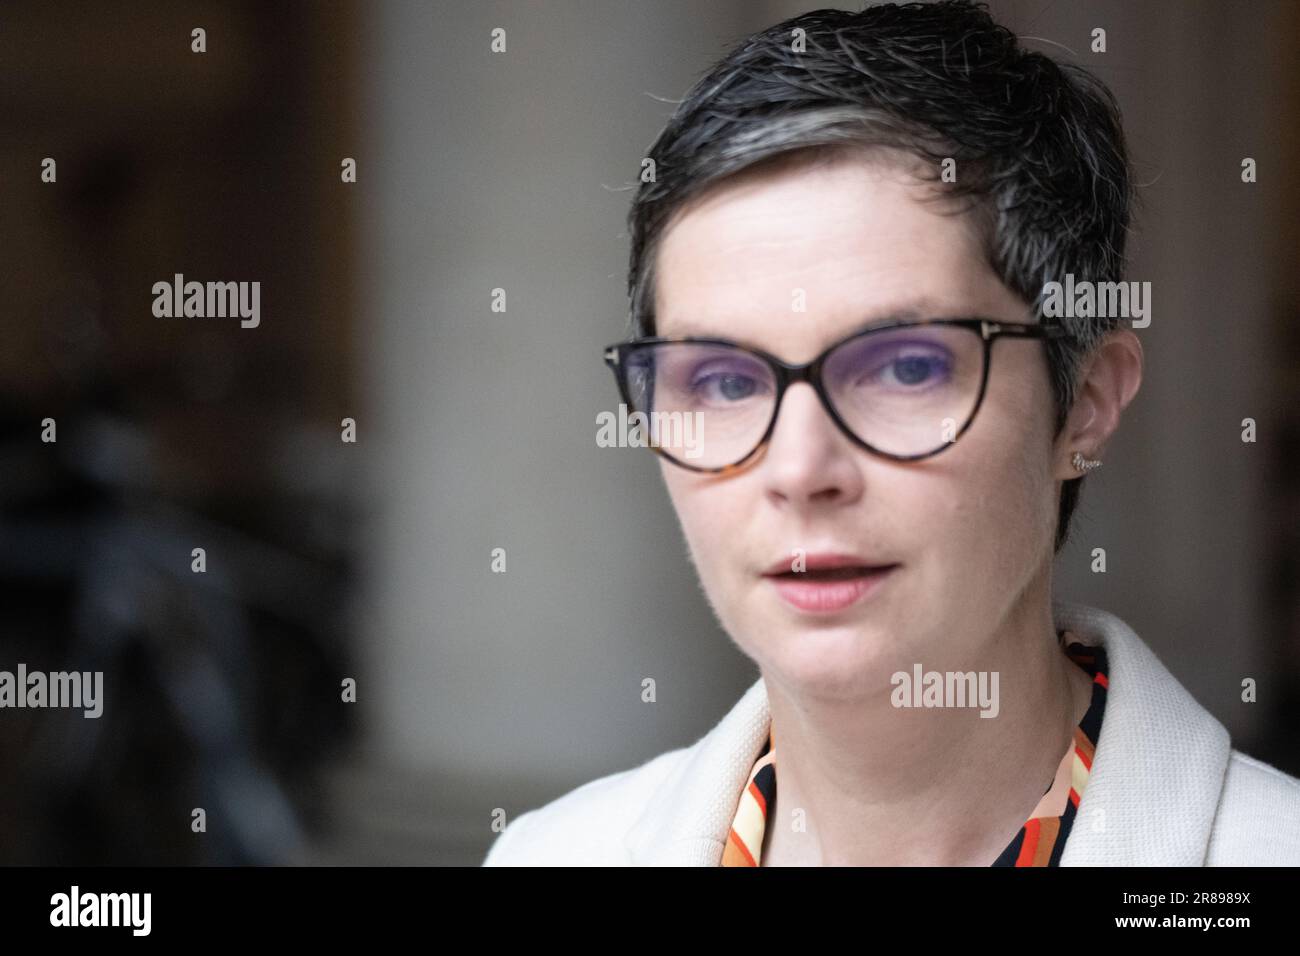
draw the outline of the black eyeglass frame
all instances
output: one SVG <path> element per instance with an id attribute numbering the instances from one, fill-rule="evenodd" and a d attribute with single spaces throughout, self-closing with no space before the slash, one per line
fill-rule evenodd
<path id="1" fill-rule="evenodd" d="M 631 397 L 627 381 L 627 354 L 642 347 L 676 343 L 698 343 L 731 347 L 762 360 L 772 369 L 777 390 L 770 421 L 756 446 L 736 463 L 712 468 L 684 463 L 653 443 L 648 447 L 676 465 L 698 473 L 725 474 L 741 469 L 766 446 L 773 433 L 785 392 L 793 383 L 804 382 L 811 386 L 834 423 L 854 444 L 873 454 L 895 461 L 917 461 L 935 456 L 953 445 L 973 424 L 986 393 L 994 341 L 1000 337 L 1044 340 L 1068 337 L 1070 332 L 1060 323 L 1045 320 L 1033 324 L 1011 323 L 980 317 L 893 321 L 859 330 L 832 344 L 810 362 L 801 364 L 788 363 L 766 351 L 719 337 L 671 337 L 653 336 L 616 343 L 604 348 L 604 362 L 612 370 L 622 398 L 629 409 L 639 411 Z M 983 366 L 979 391 L 974 407 L 964 423 L 951 440 L 943 442 L 933 450 L 913 455 L 898 455 L 876 448 L 853 432 L 834 407 L 822 380 L 822 368 L 829 356 L 840 348 L 863 337 L 893 329 L 930 325 L 944 325 L 970 328 L 979 334 L 983 343 Z"/>

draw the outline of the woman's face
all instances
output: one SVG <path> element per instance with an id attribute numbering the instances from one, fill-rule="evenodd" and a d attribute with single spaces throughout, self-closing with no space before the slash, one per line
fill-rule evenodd
<path id="1" fill-rule="evenodd" d="M 663 475 L 707 596 L 722 626 L 768 676 L 805 693 L 844 699 L 888 690 L 887 675 L 918 662 L 928 669 L 971 661 L 1017 608 L 1037 575 L 1050 575 L 1061 450 L 1053 451 L 1050 383 L 1042 340 L 1000 339 L 994 344 L 986 395 L 975 421 L 953 446 L 927 460 L 903 462 L 882 459 L 856 446 L 835 427 L 810 386 L 796 383 L 786 393 L 767 450 L 738 472 L 723 477 L 687 471 L 660 458 Z M 752 174 L 714 188 L 670 224 L 657 257 L 657 334 L 719 336 L 766 350 L 789 362 L 805 362 L 865 322 L 892 316 L 998 317 L 1010 322 L 1033 321 L 1027 307 L 990 271 L 969 222 L 921 201 L 923 187 L 897 170 L 857 160 Z M 868 595 L 838 612 L 807 612 L 788 603 L 765 573 L 778 561 L 789 569 L 796 552 L 853 554 L 871 564 L 898 564 Z M 805 311 L 792 308 L 802 294 Z"/>

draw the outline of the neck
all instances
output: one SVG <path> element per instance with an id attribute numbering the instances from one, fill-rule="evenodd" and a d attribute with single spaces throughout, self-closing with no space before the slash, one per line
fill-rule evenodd
<path id="1" fill-rule="evenodd" d="M 1036 808 L 1070 744 L 1091 698 L 1091 680 L 1062 652 L 1050 613 L 1050 565 L 993 633 L 965 645 L 968 660 L 939 663 L 963 672 L 998 672 L 999 705 L 995 718 L 981 718 L 978 702 L 964 707 L 896 707 L 889 674 L 881 673 L 878 693 L 850 700 L 807 697 L 763 672 L 771 713 L 778 783 L 774 810 L 765 829 L 762 865 L 990 865 Z M 912 665 L 899 669 L 912 677 Z M 927 672 L 938 667 L 922 661 Z"/>

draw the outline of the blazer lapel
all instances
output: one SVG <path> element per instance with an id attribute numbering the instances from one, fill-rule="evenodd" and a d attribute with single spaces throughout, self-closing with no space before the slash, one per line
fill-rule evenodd
<path id="1" fill-rule="evenodd" d="M 1189 694 L 1153 653 L 1123 621 L 1106 611 L 1060 600 L 1052 605 L 1056 629 L 1068 628 L 1086 643 L 1104 644 L 1110 669 L 1107 702 L 1093 766 L 1060 862 L 1062 866 L 1202 866 L 1230 754 L 1229 732 Z M 651 795 L 646 808 L 624 838 L 633 865 L 717 866 L 743 785 L 766 740 L 770 721 L 765 685 L 760 676 L 718 724 L 684 752 L 683 757 Z"/>
<path id="2" fill-rule="evenodd" d="M 1104 643 L 1111 673 L 1104 716 L 1093 766 L 1061 859 L 1061 866 L 1203 866 L 1231 751 L 1227 728 L 1203 708 L 1124 622 L 1108 612 L 1078 604 L 1058 602 L 1053 606 L 1057 626 L 1073 630 L 1087 643 Z"/>
<path id="3" fill-rule="evenodd" d="M 767 737 L 770 720 L 765 685 L 761 677 L 752 684 L 721 722 L 694 744 L 652 794 L 645 811 L 625 836 L 625 843 L 634 865 L 715 866 L 719 864 L 741 791 Z"/>

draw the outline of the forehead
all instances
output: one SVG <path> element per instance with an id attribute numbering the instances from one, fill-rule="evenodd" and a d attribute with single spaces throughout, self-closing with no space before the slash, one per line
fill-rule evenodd
<path id="1" fill-rule="evenodd" d="M 661 335 L 714 335 L 761 347 L 782 348 L 790 360 L 803 360 L 840 335 L 876 319 L 1007 314 L 1018 303 L 990 268 L 973 219 L 934 199 L 933 189 L 896 164 L 850 155 L 811 164 L 783 165 L 733 177 L 708 190 L 671 219 L 662 236 L 656 258 L 656 331 Z"/>

